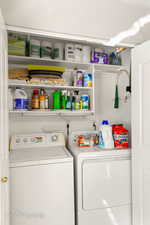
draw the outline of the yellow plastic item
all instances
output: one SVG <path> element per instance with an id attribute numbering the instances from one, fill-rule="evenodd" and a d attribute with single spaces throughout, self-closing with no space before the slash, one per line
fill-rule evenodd
<path id="1" fill-rule="evenodd" d="M 54 71 L 65 72 L 65 67 L 52 66 L 42 65 L 28 65 L 28 70 L 47 70 Z"/>

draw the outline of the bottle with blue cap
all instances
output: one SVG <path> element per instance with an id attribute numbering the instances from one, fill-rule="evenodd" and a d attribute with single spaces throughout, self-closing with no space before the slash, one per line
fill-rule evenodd
<path id="1" fill-rule="evenodd" d="M 112 132 L 112 128 L 109 124 L 108 120 L 103 120 L 100 126 L 99 131 L 99 146 L 104 149 L 113 149 L 114 147 L 114 142 Z"/>

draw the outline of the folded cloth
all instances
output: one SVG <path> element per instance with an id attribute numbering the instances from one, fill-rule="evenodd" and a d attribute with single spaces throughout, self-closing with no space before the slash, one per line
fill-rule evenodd
<path id="1" fill-rule="evenodd" d="M 65 80 L 63 79 L 41 79 L 37 78 L 39 79 L 35 78 L 30 79 L 32 80 L 27 81 L 28 84 L 39 84 L 40 86 L 40 84 L 55 85 L 63 86 L 66 85 L 67 87 L 67 84 Z"/>
<path id="2" fill-rule="evenodd" d="M 8 74 L 9 79 L 25 80 L 26 80 L 30 77 L 27 76 L 29 76 L 28 71 L 26 68 L 10 68 Z"/>
<path id="3" fill-rule="evenodd" d="M 8 79 L 8 83 L 11 84 L 28 84 L 26 83 L 30 80 L 24 80 L 12 79 Z"/>
<path id="4" fill-rule="evenodd" d="M 60 79 L 63 77 L 56 75 L 50 75 L 40 74 L 36 74 L 34 75 L 30 75 L 31 78 L 41 78 L 46 79 L 44 78 L 49 79 Z"/>
<path id="5" fill-rule="evenodd" d="M 65 72 L 65 67 L 54 66 L 40 65 L 28 65 L 28 69 L 29 71 L 32 70 L 30 71 L 35 70 L 49 71 L 53 71 L 62 72 L 62 73 Z"/>
<path id="6" fill-rule="evenodd" d="M 43 70 L 29 70 L 29 74 L 32 75 L 49 75 L 62 76 L 63 73 L 58 71 Z"/>

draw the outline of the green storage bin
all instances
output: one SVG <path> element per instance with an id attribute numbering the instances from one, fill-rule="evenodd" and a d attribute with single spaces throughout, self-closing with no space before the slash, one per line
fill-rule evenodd
<path id="1" fill-rule="evenodd" d="M 25 35 L 21 35 L 12 33 L 9 33 L 8 36 L 8 54 L 10 55 L 25 56 L 26 54 L 26 37 Z"/>

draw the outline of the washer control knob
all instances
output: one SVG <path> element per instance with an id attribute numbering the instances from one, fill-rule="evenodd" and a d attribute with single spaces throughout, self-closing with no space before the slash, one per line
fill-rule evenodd
<path id="1" fill-rule="evenodd" d="M 28 142 L 28 139 L 27 138 L 23 138 L 23 142 L 26 143 Z"/>
<path id="2" fill-rule="evenodd" d="M 34 138 L 29 139 L 31 140 L 31 143 L 34 143 L 36 139 Z"/>
<path id="3" fill-rule="evenodd" d="M 58 140 L 58 136 L 56 135 L 54 135 L 51 137 L 52 141 L 52 142 L 56 142 Z"/>
<path id="4" fill-rule="evenodd" d="M 16 138 L 16 142 L 18 145 L 21 141 L 21 139 L 20 138 Z"/>

